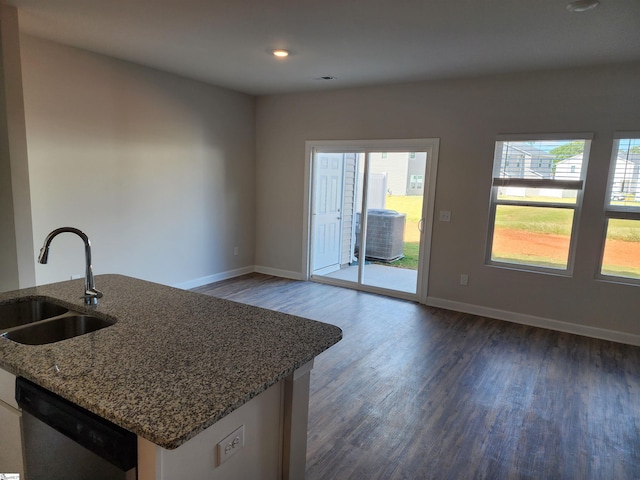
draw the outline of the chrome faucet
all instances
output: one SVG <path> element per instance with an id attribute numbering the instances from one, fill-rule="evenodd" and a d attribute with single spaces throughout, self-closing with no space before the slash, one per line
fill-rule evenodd
<path id="1" fill-rule="evenodd" d="M 67 232 L 76 234 L 84 241 L 85 247 L 85 259 L 86 263 L 85 282 L 84 303 L 88 305 L 96 305 L 98 302 L 98 298 L 102 298 L 103 293 L 97 290 L 96 291 L 93 275 L 91 261 L 91 245 L 88 236 L 80 230 L 72 227 L 61 227 L 50 232 L 45 239 L 44 244 L 40 251 L 38 262 L 41 264 L 46 264 L 48 260 L 49 247 L 52 241 L 58 234 Z"/>

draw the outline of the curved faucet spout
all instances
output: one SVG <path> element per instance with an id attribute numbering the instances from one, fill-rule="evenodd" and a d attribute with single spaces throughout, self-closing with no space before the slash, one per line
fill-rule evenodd
<path id="1" fill-rule="evenodd" d="M 42 264 L 46 264 L 48 260 L 49 249 L 52 241 L 59 233 L 73 233 L 77 235 L 83 240 L 85 247 L 85 261 L 86 265 L 85 278 L 85 291 L 83 297 L 86 305 L 94 305 L 98 303 L 98 298 L 102 298 L 103 294 L 95 288 L 94 277 L 93 277 L 91 257 L 91 246 L 90 241 L 87 235 L 79 229 L 72 227 L 61 227 L 50 232 L 46 237 L 38 258 L 38 262 Z"/>

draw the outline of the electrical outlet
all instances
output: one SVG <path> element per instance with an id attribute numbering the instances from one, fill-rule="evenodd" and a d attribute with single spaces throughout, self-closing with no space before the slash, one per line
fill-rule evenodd
<path id="1" fill-rule="evenodd" d="M 465 286 L 467 286 L 469 281 L 469 275 L 467 274 L 461 274 L 460 277 L 460 285 Z"/>
<path id="2" fill-rule="evenodd" d="M 219 466 L 230 458 L 244 447 L 244 425 L 242 425 L 222 440 L 217 445 L 217 465 Z"/>
<path id="3" fill-rule="evenodd" d="M 236 256 L 239 254 L 239 248 L 236 246 L 235 245 L 233 252 L 235 257 Z"/>
<path id="4" fill-rule="evenodd" d="M 439 214 L 439 221 L 444 222 L 450 222 L 451 220 L 451 211 L 440 211 Z"/>

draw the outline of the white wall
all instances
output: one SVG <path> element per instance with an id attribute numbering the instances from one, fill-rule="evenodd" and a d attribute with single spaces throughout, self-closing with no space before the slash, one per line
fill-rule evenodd
<path id="1" fill-rule="evenodd" d="M 91 53 L 26 36 L 21 36 L 28 149 L 34 236 L 37 252 L 47 232 L 61 226 L 75 226 L 88 234 L 92 242 L 94 273 L 120 273 L 167 284 L 179 284 L 246 267 L 252 268 L 254 261 L 255 197 L 255 98 L 250 96 Z M 36 265 L 37 284 L 64 280 L 85 271 L 81 239 L 65 233 L 53 241 L 48 265 Z M 233 256 L 233 246 L 239 246 L 239 256 Z"/>
<path id="2" fill-rule="evenodd" d="M 635 335 L 640 334 L 640 287 L 593 280 L 602 235 L 603 221 L 602 214 L 612 137 L 615 130 L 640 130 L 640 64 L 420 83 L 404 85 L 259 97 L 257 105 L 257 234 L 256 262 L 261 268 L 302 273 L 303 196 L 306 140 L 425 138 L 441 138 L 435 209 L 452 211 L 452 222 L 434 224 L 428 296 L 445 304 L 480 307 L 493 312 L 502 311 L 597 329 L 603 329 Z M 574 274 L 571 278 L 489 267 L 484 264 L 490 188 L 495 139 L 498 133 L 594 132 Z M 469 286 L 459 286 L 460 273 L 470 274 Z"/>

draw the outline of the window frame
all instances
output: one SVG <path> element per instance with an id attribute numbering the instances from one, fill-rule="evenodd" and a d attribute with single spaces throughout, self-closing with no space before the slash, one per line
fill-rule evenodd
<path id="1" fill-rule="evenodd" d="M 578 132 L 580 133 L 515 134 L 505 134 L 497 135 L 494 144 L 494 154 L 491 183 L 490 206 L 489 210 L 487 240 L 485 251 L 485 265 L 527 272 L 542 273 L 563 276 L 573 276 L 579 228 L 579 221 L 581 214 L 593 133 Z M 528 264 L 498 261 L 492 259 L 492 251 L 495 229 L 496 213 L 498 205 L 506 205 L 542 208 L 556 208 L 569 209 L 573 211 L 573 216 L 569 249 L 566 268 L 554 268 Z M 549 141 L 571 141 L 580 140 L 585 141 L 581 171 L 579 180 L 534 179 L 526 178 L 503 178 L 499 177 L 502 151 L 498 152 L 498 142 Z M 498 191 L 501 186 L 513 186 L 529 188 L 544 188 L 569 189 L 577 191 L 575 203 L 551 202 L 542 203 L 523 200 L 499 200 Z"/>
<path id="2" fill-rule="evenodd" d="M 611 152 L 603 214 L 603 225 L 600 254 L 596 272 L 596 278 L 602 280 L 618 283 L 640 285 L 640 279 L 602 273 L 603 262 L 606 244 L 609 222 L 610 219 L 632 220 L 640 221 L 640 207 L 636 207 L 623 205 L 611 205 L 611 198 L 613 191 L 617 159 L 619 148 L 619 141 L 625 139 L 640 139 L 640 131 L 622 131 L 614 134 L 611 146 Z"/>

